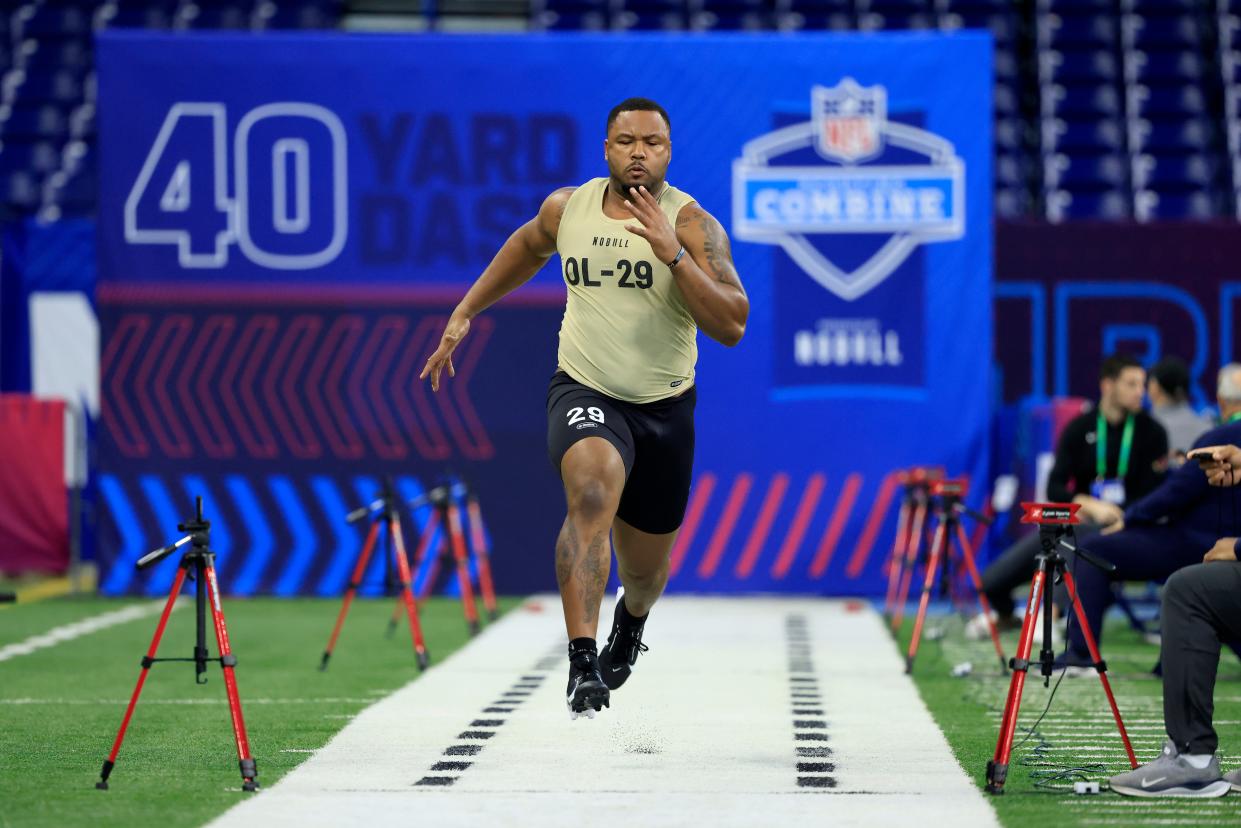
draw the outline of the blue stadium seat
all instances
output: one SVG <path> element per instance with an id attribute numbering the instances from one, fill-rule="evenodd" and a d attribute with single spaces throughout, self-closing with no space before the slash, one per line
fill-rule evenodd
<path id="1" fill-rule="evenodd" d="M 84 98 L 84 83 L 86 78 L 82 72 L 71 70 L 55 70 L 48 72 L 38 72 L 29 74 L 25 82 L 20 86 L 19 91 L 22 100 L 32 102 L 47 102 L 78 103 Z"/>
<path id="2" fill-rule="evenodd" d="M 609 25 L 609 19 L 606 14 L 599 12 L 578 13 L 572 12 L 546 12 L 538 17 L 538 25 L 546 30 L 574 31 L 578 30 L 595 31 L 606 30 Z"/>
<path id="3" fill-rule="evenodd" d="M 1118 41 L 1118 29 L 1114 17 L 1103 15 L 1071 15 L 1046 14 L 1037 16 L 1036 29 L 1040 46 L 1052 48 L 1107 48 Z"/>
<path id="4" fill-rule="evenodd" d="M 905 13 L 899 12 L 876 13 L 872 12 L 859 15 L 858 22 L 858 28 L 864 31 L 903 30 L 925 30 L 937 27 L 938 22 L 935 16 L 928 12 Z"/>
<path id="5" fill-rule="evenodd" d="M 1126 10 L 1145 15 L 1177 13 L 1191 14 L 1200 11 L 1205 4 L 1200 0 L 1124 0 L 1123 5 Z M 1214 0 L 1210 3 L 1214 6 Z"/>
<path id="6" fill-rule="evenodd" d="M 854 3 L 850 0 L 789 0 L 788 7 L 789 11 L 801 13 L 807 15 L 821 15 L 846 14 L 852 17 L 854 13 Z"/>
<path id="7" fill-rule="evenodd" d="M 1122 21 L 1122 28 L 1125 33 L 1126 45 L 1131 48 L 1160 51 L 1167 50 L 1196 49 L 1203 38 L 1195 16 L 1184 14 L 1161 15 L 1148 16 L 1134 15 L 1126 15 Z"/>
<path id="8" fill-rule="evenodd" d="M 1127 90 L 1129 114 L 1140 118 L 1166 120 L 1206 116 L 1206 99 L 1201 87 L 1194 85 L 1177 84 L 1164 86 L 1148 86 L 1140 84 L 1133 84 Z"/>
<path id="9" fill-rule="evenodd" d="M 1008 11 L 989 10 L 970 10 L 946 12 L 940 16 L 940 27 L 945 30 L 954 30 L 963 28 L 989 30 L 995 38 L 998 45 L 1012 45 L 1016 38 L 1018 29 L 1017 17 Z"/>
<path id="10" fill-rule="evenodd" d="M 993 129 L 994 140 L 996 147 L 996 151 L 1006 151 L 1017 152 L 1021 150 L 1026 143 L 1025 138 L 1027 127 L 1024 119 L 1015 117 L 1007 118 L 999 117 L 994 120 Z"/>
<path id="11" fill-rule="evenodd" d="M 107 28 L 150 28 L 163 29 L 172 28 L 175 22 L 176 13 L 180 0 L 121 0 L 110 16 L 100 18 Z"/>
<path id="12" fill-rule="evenodd" d="M 776 21 L 778 29 L 782 31 L 828 31 L 851 30 L 856 28 L 856 18 L 850 13 L 822 13 L 795 11 L 777 15 Z"/>
<path id="13" fill-rule="evenodd" d="M 997 117 L 1014 117 L 1020 115 L 1020 95 L 1018 85 L 997 80 L 993 88 L 994 111 Z"/>
<path id="14" fill-rule="evenodd" d="M 1019 218 L 1027 216 L 1032 212 L 1033 200 L 1029 191 L 1023 187 L 1000 187 L 995 190 L 994 207 L 996 215 L 1001 218 L 1010 219 Z"/>
<path id="15" fill-rule="evenodd" d="M 1047 218 L 1052 221 L 1075 220 L 1116 220 L 1128 218 L 1132 213 L 1132 204 L 1128 193 L 1122 190 L 1115 190 L 1099 192 L 1075 192 L 1067 190 L 1052 190 L 1045 193 L 1046 211 Z"/>
<path id="16" fill-rule="evenodd" d="M 1040 76 L 1044 82 L 1065 83 L 1087 82 L 1092 83 L 1115 82 L 1120 76 L 1119 64 L 1115 55 L 1111 50 L 1076 50 L 1070 51 L 1044 50 L 1039 54 Z"/>
<path id="17" fill-rule="evenodd" d="M 1123 189 L 1129 177 L 1128 161 L 1119 153 L 1111 153 L 1094 156 L 1077 154 L 1071 155 L 1057 153 L 1046 156 L 1043 160 L 1043 180 L 1047 189 L 1063 189 L 1075 192 L 1105 191 Z"/>
<path id="18" fill-rule="evenodd" d="M 1032 165 L 1028 156 L 1020 152 L 997 152 L 994 161 L 994 176 L 997 187 L 1004 188 L 1018 188 L 1027 186 L 1031 178 Z"/>
<path id="19" fill-rule="evenodd" d="M 0 179 L 17 172 L 46 173 L 54 169 L 60 164 L 60 154 L 55 145 L 46 141 L 29 141 L 7 140 L 0 144 Z"/>
<path id="20" fill-rule="evenodd" d="M 859 0 L 860 10 L 879 14 L 900 13 L 907 14 L 934 12 L 936 4 L 933 0 Z"/>
<path id="21" fill-rule="evenodd" d="M 75 39 L 73 40 L 47 40 L 29 41 L 28 46 L 34 50 L 26 56 L 26 70 L 28 76 L 38 73 L 55 71 L 63 68 L 84 71 L 93 64 L 93 52 L 89 40 Z"/>
<path id="22" fill-rule="evenodd" d="M 1114 13 L 1115 9 L 1112 0 L 1036 0 L 1036 9 L 1040 12 L 1047 13 L 1087 15 L 1094 14 L 1106 15 Z"/>
<path id="23" fill-rule="evenodd" d="M 1134 188 L 1173 191 L 1179 189 L 1208 189 L 1214 184 L 1218 171 L 1218 165 L 1211 155 L 1193 153 L 1188 155 L 1162 156 L 1143 154 L 1135 156 L 1132 162 Z"/>
<path id="24" fill-rule="evenodd" d="M 1128 81 L 1144 83 L 1179 80 L 1197 83 L 1201 81 L 1204 70 L 1203 59 L 1193 51 L 1145 52 L 1138 50 L 1132 50 L 1126 53 L 1126 72 Z"/>
<path id="25" fill-rule="evenodd" d="M 90 213 L 94 212 L 98 196 L 97 174 L 94 168 L 83 168 L 68 179 L 62 187 L 52 192 L 54 203 L 67 215 Z"/>
<path id="26" fill-rule="evenodd" d="M 62 139 L 68 134 L 68 120 L 66 111 L 54 105 L 42 103 L 27 104 L 19 101 L 13 105 L 7 117 L 0 119 L 0 139 L 7 140 L 11 138 L 28 139 Z"/>
<path id="27" fill-rule="evenodd" d="M 1135 193 L 1135 218 L 1141 221 L 1166 220 L 1202 220 L 1214 218 L 1221 212 L 1216 199 L 1209 191 L 1203 190 L 1187 193 L 1163 193 L 1150 190 L 1141 190 Z"/>
<path id="28" fill-rule="evenodd" d="M 657 12 L 625 10 L 614 15 L 612 19 L 612 28 L 619 30 L 649 30 L 653 31 L 666 30 L 672 31 L 685 29 L 687 24 L 684 13 L 680 11 Z"/>
<path id="29" fill-rule="evenodd" d="M 197 4 L 192 4 L 182 7 L 180 16 L 190 28 L 215 30 L 219 29 L 236 30 L 247 30 L 253 27 L 253 6 L 249 4 L 238 4 L 214 2 Z"/>
<path id="30" fill-rule="evenodd" d="M 1051 84 L 1042 86 L 1040 93 L 1043 115 L 1073 119 L 1084 118 L 1118 117 L 1123 114 L 1122 100 L 1117 86 L 1112 84 L 1066 86 Z"/>
<path id="31" fill-rule="evenodd" d="M 81 37 L 89 35 L 92 30 L 93 11 L 89 8 L 72 5 L 45 4 L 34 8 L 32 15 L 24 20 L 15 14 L 11 20 L 14 27 L 13 36 L 23 38 L 40 38 Z"/>
<path id="32" fill-rule="evenodd" d="M 1015 52 L 997 45 L 993 54 L 993 66 L 995 77 L 999 80 L 1016 83 L 1019 77 L 1019 66 L 1017 57 Z"/>
<path id="33" fill-rule="evenodd" d="M 1042 126 L 1044 150 L 1050 152 L 1075 152 L 1080 151 L 1095 154 L 1101 154 L 1111 151 L 1123 151 L 1125 147 L 1125 134 L 1121 123 L 1115 119 L 1108 119 L 1093 121 L 1069 121 L 1062 119 L 1044 119 Z"/>
<path id="34" fill-rule="evenodd" d="M 710 11 L 705 11 L 691 16 L 691 28 L 697 31 L 765 31 L 773 27 L 773 21 L 772 16 L 763 11 L 733 12 L 722 11 L 718 12 Z"/>
<path id="35" fill-rule="evenodd" d="M 19 211 L 29 211 L 37 205 L 40 197 L 38 179 L 35 175 L 28 172 L 19 171 L 6 176 L 0 177 L 0 202 Z"/>
<path id="36" fill-rule="evenodd" d="M 256 7 L 255 18 L 262 28 L 283 29 L 332 29 L 338 26 L 340 19 L 340 5 L 334 0 L 319 0 L 319 2 L 291 2 L 287 0 L 264 0 Z"/>
<path id="37" fill-rule="evenodd" d="M 1205 119 L 1193 118 L 1178 122 L 1164 123 L 1153 122 L 1142 119 L 1130 122 L 1130 149 L 1135 152 L 1166 153 L 1183 153 L 1204 152 L 1209 150 L 1212 138 L 1212 130 L 1210 125 Z"/>

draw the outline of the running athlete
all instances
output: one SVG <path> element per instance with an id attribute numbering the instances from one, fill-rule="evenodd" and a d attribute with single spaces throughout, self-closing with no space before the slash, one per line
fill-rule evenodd
<path id="1" fill-rule="evenodd" d="M 513 233 L 452 313 L 440 343 L 421 373 L 437 392 L 444 368 L 453 377 L 452 351 L 468 333 L 471 319 L 530 279 L 558 252 L 568 298 L 559 337 L 558 364 L 548 391 L 548 452 L 563 481 L 568 511 L 556 543 L 555 565 L 569 641 L 568 705 L 571 717 L 591 716 L 610 704 L 610 694 L 627 680 L 640 652 L 647 615 L 666 585 L 670 553 L 687 504 L 693 462 L 696 344 L 698 329 L 725 346 L 737 345 L 744 333 L 750 304 L 732 261 L 728 238 L 721 224 L 690 197 L 664 180 L 671 156 L 670 121 L 662 106 L 646 98 L 629 98 L 610 110 L 603 149 L 610 176 L 552 192 L 535 217 Z M 598 618 L 611 562 L 611 545 L 615 546 L 622 591 L 615 608 L 613 627 L 602 652 L 597 652 Z"/>

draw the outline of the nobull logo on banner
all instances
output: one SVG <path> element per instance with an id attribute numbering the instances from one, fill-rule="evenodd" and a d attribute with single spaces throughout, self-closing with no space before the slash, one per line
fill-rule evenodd
<path id="1" fill-rule="evenodd" d="M 734 231 L 739 239 L 781 246 L 803 271 L 829 291 L 847 301 L 859 298 L 887 279 L 921 243 L 959 239 L 964 234 L 964 167 L 951 142 L 926 130 L 888 120 L 884 86 L 864 87 L 847 77 L 834 87 L 815 86 L 811 92 L 812 120 L 778 129 L 747 142 L 733 167 Z M 882 244 L 861 263 L 849 268 L 832 260 L 814 241 L 827 234 L 881 236 Z M 813 147 L 822 163 L 806 164 L 806 147 Z"/>

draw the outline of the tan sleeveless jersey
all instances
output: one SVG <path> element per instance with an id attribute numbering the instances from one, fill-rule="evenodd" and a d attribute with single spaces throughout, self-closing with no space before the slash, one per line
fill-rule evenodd
<path id="1" fill-rule="evenodd" d="M 613 398 L 634 403 L 648 403 L 680 394 L 694 383 L 697 327 L 667 266 L 656 257 L 647 241 L 625 229 L 626 223 L 638 224 L 638 219 L 612 219 L 603 213 L 603 203 L 609 178 L 595 178 L 571 194 L 560 221 L 556 243 L 569 295 L 559 337 L 558 364 L 572 378 Z M 657 202 L 674 227 L 679 209 L 695 199 L 665 183 Z"/>

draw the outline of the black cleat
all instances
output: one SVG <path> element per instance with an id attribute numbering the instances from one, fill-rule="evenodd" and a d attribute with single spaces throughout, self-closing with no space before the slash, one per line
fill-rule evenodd
<path id="1" fill-rule="evenodd" d="M 605 684 L 599 670 L 598 656 L 592 651 L 582 650 L 571 655 L 569 677 L 566 694 L 566 700 L 571 720 L 575 720 L 581 715 L 591 718 L 604 707 L 609 707 L 609 689 Z"/>
<path id="2" fill-rule="evenodd" d="M 630 675 L 639 654 L 649 649 L 641 640 L 645 619 L 632 626 L 622 624 L 622 596 L 618 598 L 614 616 L 614 624 L 606 644 L 598 657 L 602 677 L 609 690 L 614 690 L 623 685 Z"/>

